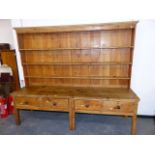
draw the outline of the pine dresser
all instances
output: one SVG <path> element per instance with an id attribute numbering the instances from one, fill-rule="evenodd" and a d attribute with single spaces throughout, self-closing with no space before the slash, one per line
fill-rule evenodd
<path id="1" fill-rule="evenodd" d="M 134 46 L 134 41 L 136 22 L 120 22 L 118 23 L 95 24 L 87 25 L 55 26 L 47 27 L 28 27 L 16 28 L 20 53 L 23 67 L 26 86 L 12 93 L 14 99 L 16 124 L 20 125 L 20 110 L 38 110 L 67 112 L 69 115 L 69 127 L 71 130 L 75 129 L 75 117 L 76 113 L 84 113 L 99 114 L 123 116 L 128 116 L 132 118 L 131 130 L 131 134 L 136 134 L 136 124 L 137 110 L 139 99 L 130 87 L 132 69 Z"/>

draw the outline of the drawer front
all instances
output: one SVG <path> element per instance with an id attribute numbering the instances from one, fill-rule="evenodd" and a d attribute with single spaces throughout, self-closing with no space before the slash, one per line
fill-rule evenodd
<path id="1" fill-rule="evenodd" d="M 26 106 L 24 107 L 28 107 L 28 106 L 32 108 L 34 107 L 35 109 L 35 107 L 41 109 L 39 110 L 43 109 L 47 109 L 51 110 L 49 109 L 60 110 L 67 110 L 69 109 L 68 100 L 69 99 L 60 98 L 44 97 L 16 97 L 15 100 L 15 106 L 20 107 L 20 106 L 22 107 Z"/>
<path id="2" fill-rule="evenodd" d="M 83 112 L 87 111 L 85 112 L 89 111 L 87 112 L 91 111 L 89 112 L 94 111 L 101 111 L 102 109 L 102 101 L 98 100 L 87 100 L 77 99 L 79 100 L 75 100 L 75 111 Z"/>
<path id="3" fill-rule="evenodd" d="M 103 112 L 113 112 L 120 113 L 118 112 L 123 113 L 132 113 L 136 112 L 137 108 L 136 104 L 131 102 L 123 101 L 125 102 L 121 101 L 103 101 Z"/>

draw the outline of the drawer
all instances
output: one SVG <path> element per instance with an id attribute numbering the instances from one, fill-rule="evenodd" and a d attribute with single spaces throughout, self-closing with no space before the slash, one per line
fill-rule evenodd
<path id="1" fill-rule="evenodd" d="M 16 97 L 15 100 L 15 106 L 23 106 L 27 107 L 29 106 L 30 108 L 35 107 L 41 109 L 39 110 L 48 109 L 46 110 L 50 109 L 49 110 L 51 109 L 60 110 L 62 109 L 67 110 L 69 109 L 68 100 L 69 99 L 61 98 L 43 97 Z"/>
<path id="2" fill-rule="evenodd" d="M 83 112 L 87 111 L 85 112 L 90 111 L 90 112 L 93 111 L 91 112 L 96 111 L 101 111 L 102 109 L 102 105 L 103 105 L 101 100 L 87 100 L 77 99 L 79 100 L 75 100 L 75 111 L 80 112 L 80 111 Z"/>
<path id="3" fill-rule="evenodd" d="M 135 103 L 130 102 L 126 101 L 103 101 L 103 110 L 101 111 L 106 112 L 115 112 L 120 113 L 118 112 L 123 113 L 125 112 L 126 113 L 132 113 L 137 111 L 137 107 Z"/>

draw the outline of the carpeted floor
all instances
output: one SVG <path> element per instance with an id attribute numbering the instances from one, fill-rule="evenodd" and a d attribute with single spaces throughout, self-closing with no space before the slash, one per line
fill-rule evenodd
<path id="1" fill-rule="evenodd" d="M 10 115 L 8 118 L 2 119 L 0 117 L 0 135 L 126 135 L 130 134 L 130 130 L 131 120 L 130 118 L 121 117 L 117 116 L 97 115 L 87 114 L 76 114 L 76 130 L 74 131 L 70 131 L 68 127 L 68 115 L 67 113 L 57 112 L 52 112 L 32 111 L 21 111 L 21 120 L 22 122 L 20 126 L 16 126 L 15 123 L 14 116 Z M 150 117 L 138 117 L 137 126 L 137 134 L 144 135 L 154 135 L 155 133 L 155 125 L 154 118 Z"/>

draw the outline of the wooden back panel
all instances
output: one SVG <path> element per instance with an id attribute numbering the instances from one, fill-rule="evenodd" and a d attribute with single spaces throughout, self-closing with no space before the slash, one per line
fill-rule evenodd
<path id="1" fill-rule="evenodd" d="M 25 78 L 26 82 L 26 86 L 36 86 L 40 85 L 47 86 L 63 86 L 94 87 L 98 87 L 129 88 L 130 86 L 132 59 L 134 43 L 134 36 L 135 22 L 131 22 L 127 23 L 118 23 L 110 24 L 108 29 L 108 24 L 102 24 L 102 28 L 100 25 L 93 25 L 73 26 L 56 27 L 28 28 L 20 28 L 16 29 L 18 36 L 19 47 L 20 49 Z M 96 31 L 96 27 L 98 28 Z"/>

